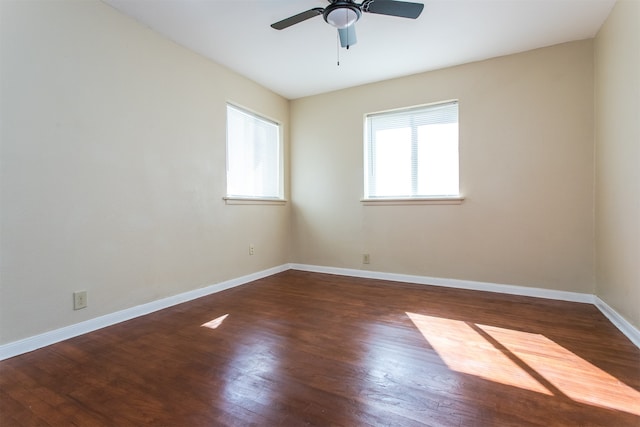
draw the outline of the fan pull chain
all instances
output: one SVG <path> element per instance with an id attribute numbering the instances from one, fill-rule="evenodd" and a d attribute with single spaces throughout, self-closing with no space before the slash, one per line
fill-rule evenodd
<path id="1" fill-rule="evenodd" d="M 337 33 L 337 42 L 336 46 L 337 48 L 336 52 L 337 56 L 337 65 L 339 68 L 340 64 L 340 42 L 339 33 Z"/>

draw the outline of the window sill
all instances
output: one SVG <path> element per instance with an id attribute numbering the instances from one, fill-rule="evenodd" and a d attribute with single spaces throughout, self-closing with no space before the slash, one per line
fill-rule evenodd
<path id="1" fill-rule="evenodd" d="M 285 205 L 288 201 L 285 199 L 267 198 L 235 197 L 227 196 L 222 198 L 227 205 Z"/>
<path id="2" fill-rule="evenodd" d="M 447 197 L 433 197 L 411 198 L 369 198 L 361 200 L 362 204 L 366 206 L 400 205 L 460 205 L 466 199 L 462 196 L 449 196 Z"/>

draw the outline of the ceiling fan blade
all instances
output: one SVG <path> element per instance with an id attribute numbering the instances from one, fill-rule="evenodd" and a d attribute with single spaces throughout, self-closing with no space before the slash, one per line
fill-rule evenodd
<path id="1" fill-rule="evenodd" d="M 363 11 L 378 14 L 400 17 L 415 19 L 419 17 L 424 7 L 424 5 L 420 3 L 416 3 L 392 0 L 373 0 L 371 1 L 365 1 L 362 6 Z"/>
<path id="2" fill-rule="evenodd" d="M 341 47 L 349 49 L 348 48 L 353 45 L 356 44 L 357 40 L 355 28 L 354 24 L 342 29 L 338 29 Z"/>
<path id="3" fill-rule="evenodd" d="M 323 8 L 315 8 L 308 10 L 275 23 L 270 26 L 277 30 L 281 30 L 289 27 L 293 25 L 304 21 L 311 18 L 322 14 L 324 10 Z"/>

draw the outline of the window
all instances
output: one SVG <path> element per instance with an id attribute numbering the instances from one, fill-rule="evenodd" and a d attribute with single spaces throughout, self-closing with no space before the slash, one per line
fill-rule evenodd
<path id="1" fill-rule="evenodd" d="M 459 191 L 458 124 L 458 101 L 449 102 L 367 115 L 366 119 L 365 146 L 365 200 L 380 199 L 401 199 L 460 198 Z"/>
<path id="2" fill-rule="evenodd" d="M 227 109 L 227 199 L 272 199 L 283 200 L 282 152 L 280 134 L 280 125 L 275 122 L 228 104 Z"/>

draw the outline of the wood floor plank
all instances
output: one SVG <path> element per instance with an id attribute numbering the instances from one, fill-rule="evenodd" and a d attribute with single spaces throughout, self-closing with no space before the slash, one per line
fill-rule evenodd
<path id="1" fill-rule="evenodd" d="M 157 312 L 0 362 L 0 426 L 66 425 L 91 426 L 219 426 L 315 425 L 320 426 L 640 426 L 640 351 L 592 305 L 498 294 L 295 271 L 287 271 L 258 281 Z"/>

